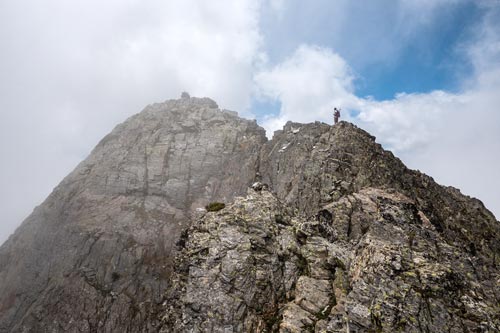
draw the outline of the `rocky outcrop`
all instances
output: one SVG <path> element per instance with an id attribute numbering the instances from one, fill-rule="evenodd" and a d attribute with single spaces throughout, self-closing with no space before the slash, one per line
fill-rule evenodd
<path id="1" fill-rule="evenodd" d="M 243 194 L 254 179 L 260 148 L 266 140 L 264 130 L 253 121 L 243 120 L 234 112 L 220 110 L 214 101 L 207 98 L 185 98 L 149 106 L 117 127 L 99 143 L 87 159 L 76 168 L 30 216 L 0 250 L 0 332 L 23 331 L 135 331 L 155 330 L 157 323 L 155 309 L 169 284 L 172 248 L 183 229 L 189 224 L 190 217 L 211 201 L 230 201 L 236 195 Z"/>
<path id="2" fill-rule="evenodd" d="M 0 250 L 0 331 L 187 332 L 494 332 L 500 329 L 498 285 L 500 281 L 500 224 L 479 200 L 462 195 L 458 190 L 436 184 L 430 177 L 409 169 L 375 142 L 375 138 L 353 125 L 342 121 L 338 125 L 289 123 L 267 143 L 263 129 L 229 111 L 220 111 L 213 100 L 184 97 L 151 106 L 114 129 L 32 214 Z M 203 207 L 214 200 L 227 204 L 217 212 L 204 212 Z"/>
<path id="3" fill-rule="evenodd" d="M 164 305 L 163 332 L 496 332 L 500 327 L 500 314 L 498 310 L 498 258 L 493 251 L 485 249 L 472 255 L 465 253 L 462 244 L 451 244 L 418 208 L 416 202 L 395 190 L 367 187 L 328 204 L 314 217 L 307 218 L 296 214 L 269 192 L 249 190 L 248 195 L 220 212 L 207 214 L 186 231 L 177 260 L 173 286 Z"/>

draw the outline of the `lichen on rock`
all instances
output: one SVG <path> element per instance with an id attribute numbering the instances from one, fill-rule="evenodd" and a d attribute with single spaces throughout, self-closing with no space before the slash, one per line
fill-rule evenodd
<path id="1" fill-rule="evenodd" d="M 500 314 L 495 309 L 495 298 L 489 298 L 497 275 L 481 280 L 473 272 L 479 259 L 457 254 L 461 249 L 451 245 L 435 230 L 428 230 L 415 219 L 415 203 L 405 196 L 393 190 L 365 188 L 350 199 L 357 204 L 350 214 L 353 223 L 368 220 L 372 223 L 365 232 L 348 241 L 330 240 L 317 226 L 317 221 L 312 221 L 302 216 L 296 216 L 268 191 L 250 191 L 247 197 L 239 198 L 222 213 L 206 216 L 189 229 L 189 241 L 177 258 L 190 268 L 177 274 L 177 279 L 184 282 L 178 287 L 185 292 L 181 299 L 182 308 L 172 307 L 167 308 L 167 328 L 176 327 L 180 331 L 222 331 L 230 329 L 236 332 L 256 331 L 263 332 L 301 332 L 312 331 L 341 332 L 352 331 L 411 332 L 423 330 L 434 332 L 468 330 L 496 331 Z M 273 215 L 291 221 L 290 225 L 277 224 Z M 338 233 L 345 232 L 341 227 Z M 305 233 L 305 239 L 299 239 Z"/>

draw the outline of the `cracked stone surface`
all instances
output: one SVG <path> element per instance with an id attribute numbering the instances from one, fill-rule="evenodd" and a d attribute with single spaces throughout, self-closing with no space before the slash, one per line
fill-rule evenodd
<path id="1" fill-rule="evenodd" d="M 211 201 L 230 201 L 236 195 L 243 194 L 254 179 L 260 148 L 266 140 L 264 132 L 255 122 L 238 118 L 235 112 L 220 110 L 215 102 L 207 98 L 190 98 L 186 96 L 181 99 L 150 105 L 141 112 L 119 125 L 97 145 L 88 158 L 73 171 L 33 213 L 0 249 L 0 331 L 97 331 L 154 331 L 158 324 L 155 312 L 169 283 L 168 277 L 172 259 L 171 251 L 182 230 L 196 213 Z"/>
<path id="2" fill-rule="evenodd" d="M 184 96 L 180 99 L 152 105 L 115 128 L 28 218 L 0 249 L 0 332 L 434 332 L 498 332 L 500 328 L 500 224 L 479 200 L 462 195 L 458 189 L 437 185 L 431 177 L 407 168 L 395 157 L 375 142 L 375 138 L 353 125 L 342 121 L 338 125 L 289 123 L 268 142 L 262 129 L 252 121 L 240 119 L 234 112 L 219 110 L 215 101 Z M 225 209 L 207 213 L 202 207 L 213 201 L 225 202 Z"/>
<path id="3" fill-rule="evenodd" d="M 498 309 L 498 257 L 486 248 L 474 254 L 465 254 L 461 244 L 450 244 L 441 233 L 421 219 L 414 201 L 393 189 L 382 189 L 366 187 L 333 204 L 323 207 L 333 214 L 342 206 L 349 204 L 352 209 L 347 213 L 352 224 L 368 223 L 361 234 L 350 234 L 336 219 L 326 220 L 318 216 L 308 217 L 297 213 L 270 192 L 249 189 L 247 197 L 236 198 L 235 203 L 216 213 L 208 213 L 186 230 L 185 241 L 176 257 L 177 263 L 173 283 L 164 303 L 163 332 L 495 332 L 499 330 L 500 316 Z"/>

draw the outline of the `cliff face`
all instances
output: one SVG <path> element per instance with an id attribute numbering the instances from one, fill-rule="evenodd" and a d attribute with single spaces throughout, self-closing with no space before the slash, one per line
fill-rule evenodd
<path id="1" fill-rule="evenodd" d="M 305 125 L 288 123 L 262 150 L 260 172 L 271 191 L 249 190 L 248 195 L 218 213 L 210 213 L 193 224 L 186 234 L 186 243 L 177 257 L 174 291 L 166 303 L 165 332 L 174 327 L 176 331 L 195 332 L 246 332 L 497 332 L 500 326 L 500 312 L 498 308 L 500 236 L 499 224 L 478 200 L 462 196 L 457 189 L 438 186 L 430 177 L 408 169 L 389 152 L 383 150 L 370 135 L 350 124 L 342 122 L 333 127 L 318 123 Z"/>
<path id="2" fill-rule="evenodd" d="M 268 143 L 262 128 L 227 111 L 220 111 L 212 100 L 188 97 L 150 106 L 114 129 L 33 213 L 0 249 L 0 331 L 185 332 L 376 332 L 413 331 L 432 332 L 494 332 L 499 330 L 500 224 L 478 200 L 464 196 L 456 189 L 439 186 L 429 176 L 407 169 L 399 160 L 376 144 L 373 137 L 345 121 L 337 125 L 289 123 Z M 199 211 L 210 201 L 223 201 L 229 206 L 218 212 Z M 260 179 L 267 187 L 246 188 Z"/>
<path id="3" fill-rule="evenodd" d="M 180 233 L 189 223 L 191 215 L 211 201 L 230 201 L 235 195 L 244 193 L 254 177 L 260 148 L 266 140 L 264 131 L 253 122 L 239 118 L 232 112 L 220 111 L 214 101 L 208 99 L 184 98 L 148 106 L 145 110 L 118 126 L 102 140 L 86 160 L 77 167 L 32 214 L 0 250 L 0 331 L 60 331 L 81 329 L 85 331 L 139 331 L 153 328 L 157 323 L 155 310 L 168 286 L 173 246 Z"/>

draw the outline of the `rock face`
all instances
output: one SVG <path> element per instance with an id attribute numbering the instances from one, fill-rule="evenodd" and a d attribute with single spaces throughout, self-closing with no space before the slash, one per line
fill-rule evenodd
<path id="1" fill-rule="evenodd" d="M 314 219 L 297 216 L 268 191 L 250 191 L 245 198 L 238 198 L 233 205 L 217 213 L 209 213 L 188 229 L 178 260 L 173 287 L 165 303 L 164 332 L 497 332 L 499 327 L 498 294 L 498 259 L 491 248 L 469 254 L 462 244 L 448 242 L 418 208 L 416 202 L 394 190 L 367 187 L 326 206 Z M 349 233 L 349 223 L 361 233 Z"/>
<path id="2" fill-rule="evenodd" d="M 396 157 L 381 148 L 370 135 L 345 121 L 335 125 L 289 123 L 268 142 L 263 129 L 229 111 L 220 111 L 214 101 L 184 96 L 180 99 L 152 105 L 122 124 L 100 142 L 88 158 L 78 166 L 0 249 L 0 332 L 119 332 L 498 332 L 500 328 L 500 224 L 479 200 L 462 195 L 458 190 L 436 184 L 432 178 L 406 168 Z M 226 207 L 216 212 L 202 212 L 203 206 L 212 201 L 226 202 Z"/>
<path id="3" fill-rule="evenodd" d="M 158 322 L 155 310 L 157 304 L 162 302 L 164 291 L 168 288 L 173 246 L 194 213 L 211 201 L 229 201 L 236 195 L 244 193 L 247 187 L 254 179 L 260 148 L 266 140 L 264 131 L 255 122 L 241 119 L 233 112 L 219 110 L 215 102 L 209 99 L 185 98 L 148 106 L 145 110 L 118 126 L 100 142 L 88 158 L 78 166 L 30 216 L 0 250 L 0 331 L 95 331 L 103 332 L 155 330 Z"/>

